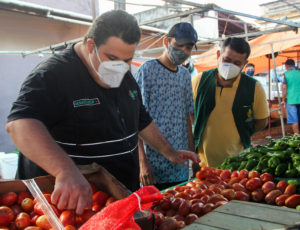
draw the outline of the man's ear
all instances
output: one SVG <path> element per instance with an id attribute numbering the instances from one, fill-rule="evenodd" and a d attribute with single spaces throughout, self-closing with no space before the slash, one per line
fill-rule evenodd
<path id="1" fill-rule="evenodd" d="M 247 59 L 241 69 L 244 69 L 247 64 L 248 64 L 248 60 Z"/>
<path id="2" fill-rule="evenodd" d="M 220 55 L 220 50 L 217 50 L 217 59 L 219 59 Z"/>
<path id="3" fill-rule="evenodd" d="M 167 48 L 168 48 L 169 44 L 168 46 L 169 40 L 169 38 L 168 37 L 164 37 L 163 42 L 164 47 Z"/>
<path id="4" fill-rule="evenodd" d="M 92 38 L 88 38 L 90 39 L 87 39 L 86 44 L 87 49 L 89 53 L 92 53 L 94 50 L 96 46 L 94 40 Z"/>

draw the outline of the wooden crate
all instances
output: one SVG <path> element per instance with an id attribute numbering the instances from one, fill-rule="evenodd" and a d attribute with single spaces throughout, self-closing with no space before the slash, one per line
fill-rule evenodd
<path id="1" fill-rule="evenodd" d="M 194 230 L 198 229 L 205 230 L 219 230 L 223 229 L 230 230 L 258 230 L 281 229 L 286 226 L 295 224 L 296 222 L 300 222 L 300 212 L 295 209 L 281 207 L 270 205 L 251 202 L 246 202 L 233 200 L 226 204 L 205 215 L 197 220 L 191 225 L 184 228 L 186 230 Z"/>

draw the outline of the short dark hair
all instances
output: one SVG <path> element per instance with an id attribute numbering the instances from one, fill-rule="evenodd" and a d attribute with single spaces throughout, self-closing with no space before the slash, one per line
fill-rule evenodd
<path id="1" fill-rule="evenodd" d="M 221 47 L 221 51 L 224 51 L 227 46 L 228 46 L 235 51 L 241 54 L 245 54 L 246 52 L 246 56 L 245 60 L 247 60 L 249 56 L 251 51 L 250 52 L 250 47 L 247 41 L 246 41 L 242 38 L 233 37 L 229 37 L 223 42 Z"/>
<path id="2" fill-rule="evenodd" d="M 118 37 L 128 44 L 134 44 L 140 42 L 141 33 L 137 21 L 134 16 L 131 15 L 124 11 L 120 10 L 113 10 L 105 13 L 99 16 L 93 23 L 87 34 L 84 38 L 84 43 L 86 43 L 87 39 L 90 38 L 94 39 L 96 46 L 98 47 L 103 44 L 105 44 L 108 38 L 112 36 Z"/>
<path id="3" fill-rule="evenodd" d="M 255 68 L 255 65 L 251 63 L 249 63 L 246 65 L 246 69 L 247 67 L 251 67 Z"/>
<path id="4" fill-rule="evenodd" d="M 295 61 L 292 59 L 287 59 L 285 63 L 285 65 L 291 66 L 295 66 Z"/>

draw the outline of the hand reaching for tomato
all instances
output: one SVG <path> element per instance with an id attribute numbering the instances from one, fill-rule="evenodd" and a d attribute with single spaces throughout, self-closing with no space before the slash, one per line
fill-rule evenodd
<path id="1" fill-rule="evenodd" d="M 57 205 L 58 209 L 62 210 L 67 209 L 71 210 L 75 209 L 78 215 L 82 214 L 86 207 L 91 208 L 92 200 L 92 191 L 91 187 L 88 182 L 78 170 L 74 170 L 70 171 L 66 170 L 59 173 L 56 177 L 54 190 L 52 194 L 51 200 L 53 204 Z"/>
<path id="2" fill-rule="evenodd" d="M 164 155 L 171 161 L 171 162 L 180 164 L 184 165 L 188 165 L 187 159 L 191 160 L 195 163 L 199 163 L 200 161 L 200 160 L 196 153 L 190 151 L 184 150 L 174 150 L 170 153 Z"/>

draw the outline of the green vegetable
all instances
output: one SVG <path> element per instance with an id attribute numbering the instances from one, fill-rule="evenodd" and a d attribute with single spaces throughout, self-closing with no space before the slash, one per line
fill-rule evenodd
<path id="1" fill-rule="evenodd" d="M 232 171 L 234 171 L 238 169 L 240 165 L 240 163 L 238 162 L 233 162 L 229 164 L 229 169 Z"/>
<path id="2" fill-rule="evenodd" d="M 248 159 L 247 165 L 246 163 L 245 169 L 249 171 L 253 169 L 258 163 L 259 162 L 255 159 L 250 159 L 249 161 Z"/>
<path id="3" fill-rule="evenodd" d="M 291 147 L 298 147 L 300 144 L 300 140 L 290 140 L 286 143 Z"/>
<path id="4" fill-rule="evenodd" d="M 280 163 L 280 164 L 276 166 L 275 172 L 275 176 L 279 176 L 283 175 L 288 168 L 288 165 L 284 163 Z"/>
<path id="5" fill-rule="evenodd" d="M 249 160 L 252 159 L 258 159 L 263 156 L 261 155 L 263 154 L 256 152 L 254 153 L 249 154 L 245 157 Z"/>
<path id="6" fill-rule="evenodd" d="M 271 174 L 274 175 L 274 169 L 270 168 L 266 168 L 262 170 L 262 173 L 265 173 L 266 172 Z"/>
<path id="7" fill-rule="evenodd" d="M 299 184 L 298 180 L 292 179 L 294 180 L 288 180 L 288 184 L 290 185 L 291 184 L 297 186 Z"/>
<path id="8" fill-rule="evenodd" d="M 257 166 L 257 170 L 260 171 L 264 170 L 263 169 L 268 167 L 268 162 L 269 158 L 265 156 L 263 157 L 261 157 Z"/>
<path id="9" fill-rule="evenodd" d="M 296 177 L 298 173 L 298 171 L 294 168 L 290 169 L 288 169 L 285 173 L 285 177 L 292 178 L 292 177 Z"/>
<path id="10" fill-rule="evenodd" d="M 280 161 L 278 157 L 272 156 L 274 157 L 271 157 L 268 161 L 268 167 L 271 168 L 276 168 L 278 164 L 279 166 L 280 162 Z"/>
<path id="11" fill-rule="evenodd" d="M 242 161 L 238 169 L 239 171 L 245 168 L 245 167 L 247 163 L 247 161 Z"/>
<path id="12" fill-rule="evenodd" d="M 288 145 L 287 145 L 283 139 L 283 138 L 280 140 L 276 141 L 276 142 L 273 147 L 274 150 L 282 150 L 286 149 Z"/>
<path id="13" fill-rule="evenodd" d="M 300 205 L 298 205 L 297 207 L 296 205 L 296 210 L 299 210 L 300 212 Z"/>

